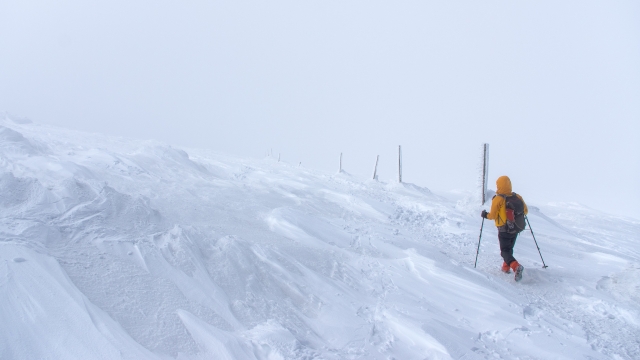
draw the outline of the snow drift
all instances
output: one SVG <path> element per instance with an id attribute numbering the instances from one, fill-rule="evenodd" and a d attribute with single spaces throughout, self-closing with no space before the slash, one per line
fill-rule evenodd
<path id="1" fill-rule="evenodd" d="M 537 204 L 523 193 L 532 210 L 529 216 L 548 268 L 544 270 L 530 233 L 520 235 L 514 253 L 526 269 L 520 284 L 499 271 L 500 260 L 495 228 L 486 225 L 477 269 L 473 268 L 480 221 L 476 197 L 469 194 L 437 194 L 415 185 L 360 180 L 347 174 L 329 175 L 271 160 L 237 159 L 201 150 L 180 150 L 157 142 L 125 140 L 49 127 L 3 116 L 0 135 L 0 358 L 139 359 L 454 359 L 510 358 L 559 359 L 640 358 L 640 221 L 604 214 L 577 204 Z"/>

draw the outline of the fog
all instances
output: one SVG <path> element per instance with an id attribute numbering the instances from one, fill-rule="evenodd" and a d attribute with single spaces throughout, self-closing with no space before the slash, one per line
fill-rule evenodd
<path id="1" fill-rule="evenodd" d="M 371 177 L 376 155 L 380 155 L 379 180 L 396 180 L 397 146 L 403 146 L 403 180 L 437 190 L 473 190 L 482 143 L 490 143 L 490 182 L 505 174 L 511 176 L 515 191 L 534 202 L 573 201 L 611 213 L 640 218 L 640 3 L 631 1 L 554 1 L 482 2 L 280 1 L 260 2 L 238 1 L 59 1 L 0 2 L 0 110 L 41 123 L 132 138 L 155 139 L 185 148 L 207 148 L 227 154 L 259 158 L 272 149 L 285 162 L 331 173 L 338 171 L 339 153 L 343 153 L 344 169 L 355 176 Z"/>

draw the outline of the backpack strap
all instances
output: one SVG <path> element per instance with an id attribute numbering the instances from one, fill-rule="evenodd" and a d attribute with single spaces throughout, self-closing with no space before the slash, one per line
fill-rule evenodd
<path id="1" fill-rule="evenodd" d="M 496 193 L 493 197 L 492 200 L 497 196 L 502 197 L 505 201 L 505 207 L 506 205 L 506 199 L 505 195 Z M 500 218 L 499 210 L 497 214 L 497 220 L 503 221 L 501 217 Z M 498 227 L 499 231 L 502 231 L 499 229 L 504 227 L 504 226 L 505 225 Z M 505 219 L 505 223 L 506 225 L 506 221 Z"/>

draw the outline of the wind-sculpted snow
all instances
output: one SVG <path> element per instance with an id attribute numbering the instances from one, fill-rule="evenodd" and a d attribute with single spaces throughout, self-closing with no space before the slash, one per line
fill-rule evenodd
<path id="1" fill-rule="evenodd" d="M 632 359 L 640 357 L 640 234 L 640 221 L 606 215 L 577 204 L 539 204 L 525 196 L 532 208 L 529 217 L 548 268 L 544 269 L 530 232 L 519 236 L 515 255 L 526 268 L 523 280 L 516 284 L 511 275 L 502 274 L 495 227 L 486 221 L 477 269 L 473 268 L 481 219 L 476 197 L 465 193 L 436 193 L 416 185 L 358 179 L 346 173 L 327 175 L 267 158 L 260 160 L 235 159 L 201 150 L 182 150 L 152 141 L 135 141 L 74 132 L 6 118 L 0 129 L 0 358 L 139 359 L 551 359 Z"/>
<path id="2" fill-rule="evenodd" d="M 0 146 L 4 153 L 20 156 L 31 156 L 42 153 L 46 150 L 45 146 L 28 140 L 20 133 L 4 126 L 0 126 Z"/>

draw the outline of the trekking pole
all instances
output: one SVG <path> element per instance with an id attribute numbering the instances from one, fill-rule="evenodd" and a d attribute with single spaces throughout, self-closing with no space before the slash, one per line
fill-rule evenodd
<path id="1" fill-rule="evenodd" d="M 485 218 L 483 216 L 482 224 L 481 226 L 479 238 L 477 250 L 475 264 L 474 263 L 474 268 L 476 268 L 478 256 L 480 244 L 481 238 L 483 227 L 484 222 Z"/>
<path id="2" fill-rule="evenodd" d="M 543 259 L 541 254 L 540 249 L 535 238 L 535 236 L 533 232 L 527 216 L 525 214 L 525 218 L 529 227 L 530 230 L 536 246 L 540 255 L 541 259 L 543 263 L 543 268 L 547 268 L 548 267 L 545 263 Z"/>

